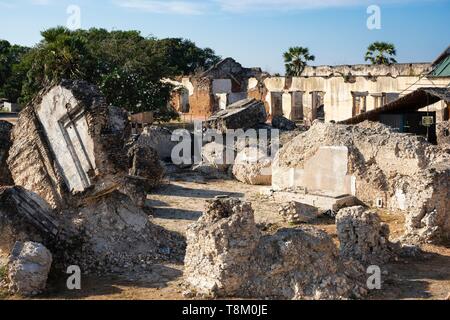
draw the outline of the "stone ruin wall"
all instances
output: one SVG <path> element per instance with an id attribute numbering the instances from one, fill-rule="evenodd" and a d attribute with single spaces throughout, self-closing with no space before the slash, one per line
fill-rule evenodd
<path id="1" fill-rule="evenodd" d="M 274 186 L 280 188 L 278 181 L 286 181 L 288 185 L 282 183 L 281 188 L 311 186 L 308 181 L 322 179 L 322 173 L 315 170 L 308 171 L 313 175 L 312 179 L 305 179 L 304 169 L 307 169 L 309 159 L 314 159 L 321 148 L 333 146 L 346 147 L 348 151 L 347 170 L 330 170 L 329 174 L 339 181 L 344 181 L 345 176 L 353 176 L 354 182 L 350 184 L 354 196 L 367 205 L 373 207 L 380 206 L 389 210 L 403 212 L 406 216 L 406 234 L 412 239 L 423 241 L 439 241 L 450 236 L 450 157 L 439 148 L 431 145 L 420 137 L 397 133 L 380 124 L 367 122 L 356 126 L 349 126 L 315 123 L 311 129 L 297 137 L 281 149 L 273 165 Z M 315 158 L 313 166 L 325 165 L 337 155 L 333 154 L 328 157 Z M 330 187 L 329 181 L 325 181 L 321 186 Z M 338 161 L 345 166 L 345 158 Z M 339 189 L 338 194 L 344 191 Z"/>

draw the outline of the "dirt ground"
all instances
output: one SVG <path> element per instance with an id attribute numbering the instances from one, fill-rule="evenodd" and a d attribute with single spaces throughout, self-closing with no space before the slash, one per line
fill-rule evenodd
<path id="1" fill-rule="evenodd" d="M 261 195 L 261 187 L 245 185 L 233 180 L 208 180 L 198 176 L 187 174 L 175 176 L 169 181 L 149 196 L 148 205 L 154 208 L 154 223 L 174 231 L 184 234 L 187 226 L 197 220 L 201 215 L 205 206 L 205 200 L 210 199 L 218 195 L 227 195 L 244 198 L 248 201 L 252 202 L 257 223 L 270 223 L 274 229 L 281 227 L 293 227 L 283 222 L 278 215 L 278 204 L 269 198 Z M 68 276 L 62 273 L 59 279 L 50 281 L 49 294 L 39 298 L 50 299 L 71 299 L 108 300 L 112 299 L 171 300 L 186 299 L 183 295 L 183 265 L 166 264 L 149 267 L 148 271 L 137 274 L 125 274 L 118 276 L 83 276 L 82 281 L 82 291 L 68 291 L 65 286 L 65 282 Z M 422 258 L 403 258 L 382 267 L 383 277 L 382 289 L 371 292 L 367 299 L 446 299 L 450 293 L 450 246 L 442 247 L 427 245 L 422 248 L 425 252 Z M 402 234 L 402 216 L 380 212 L 383 221 L 390 225 L 392 239 Z M 337 242 L 336 230 L 333 219 L 324 217 L 313 223 L 317 227 L 329 232 Z"/>

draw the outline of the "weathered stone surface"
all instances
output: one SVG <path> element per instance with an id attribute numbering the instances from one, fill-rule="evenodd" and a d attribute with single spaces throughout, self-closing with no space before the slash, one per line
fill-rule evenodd
<path id="1" fill-rule="evenodd" d="M 79 235 L 79 241 L 72 246 L 71 251 L 67 251 L 63 261 L 72 264 L 79 265 L 84 273 L 95 272 L 122 272 L 134 268 L 145 267 L 149 264 L 164 260 L 180 261 L 184 255 L 184 239 L 179 235 L 169 231 L 152 223 L 149 216 L 122 193 L 116 191 L 96 199 L 92 199 L 80 208 L 75 208 L 62 212 L 68 221 L 68 226 L 73 234 Z"/>
<path id="2" fill-rule="evenodd" d="M 300 186 L 306 181 L 315 181 L 302 178 L 306 170 L 314 175 L 314 163 L 322 163 L 321 159 L 309 160 L 319 156 L 322 147 L 330 151 L 335 149 L 341 154 L 346 149 L 345 161 L 340 161 L 345 158 L 334 153 L 333 162 L 329 164 L 339 169 L 333 177 L 333 184 L 330 179 L 322 181 L 322 186 L 333 186 L 340 187 L 336 191 L 342 194 L 343 189 L 349 192 L 369 207 L 375 207 L 381 202 L 382 206 L 388 210 L 405 212 L 406 218 L 406 241 L 429 241 L 438 242 L 450 236 L 450 156 L 441 149 L 426 142 L 424 138 L 396 132 L 381 124 L 367 122 L 354 126 L 321 123 L 316 121 L 310 130 L 299 135 L 281 149 L 274 161 L 273 173 L 280 180 L 292 182 L 293 187 Z M 323 177 L 323 171 L 318 170 L 317 178 Z M 311 171 L 305 166 L 311 165 Z"/>
<path id="3" fill-rule="evenodd" d="M 11 131 L 13 127 L 11 123 L 4 121 L 0 120 L 0 186 L 5 185 L 12 185 L 13 183 L 12 179 L 11 174 L 7 165 L 6 162 L 11 144 Z"/>
<path id="4" fill-rule="evenodd" d="M 45 90 L 21 113 L 12 133 L 13 144 L 10 151 L 8 162 L 15 184 L 22 186 L 37 193 L 55 208 L 65 207 L 69 203 L 74 203 L 77 194 L 93 189 L 102 183 L 101 189 L 107 184 L 119 181 L 126 172 L 127 166 L 127 157 L 123 150 L 124 143 L 129 135 L 129 129 L 127 115 L 123 110 L 113 107 L 109 107 L 103 96 L 98 92 L 96 88 L 82 81 L 63 81 L 58 85 Z"/>
<path id="5" fill-rule="evenodd" d="M 310 205 L 298 202 L 292 201 L 284 204 L 280 208 L 279 213 L 286 222 L 294 224 L 305 223 L 310 222 L 315 219 L 319 216 L 319 212 L 318 208 Z"/>
<path id="6" fill-rule="evenodd" d="M 198 222 L 188 227 L 187 234 L 187 249 L 185 261 L 185 273 L 188 283 L 198 292 L 223 296 L 233 295 L 240 290 L 244 282 L 250 275 L 250 265 L 251 257 L 261 236 L 254 221 L 253 211 L 249 203 L 243 203 L 236 199 L 223 199 L 210 202 L 207 212 L 200 218 Z"/>
<path id="7" fill-rule="evenodd" d="M 253 211 L 250 204 L 233 198 L 217 198 L 210 202 L 206 212 L 199 220 L 187 229 L 187 251 L 185 261 L 185 278 L 192 291 L 202 294 L 223 297 L 232 296 L 258 298 L 299 299 L 335 299 L 361 296 L 365 291 L 356 279 L 341 272 L 338 251 L 331 238 L 324 232 L 310 228 L 304 228 L 281 230 L 274 235 L 264 235 L 256 228 Z M 359 263 L 347 261 L 346 271 L 355 270 L 354 275 L 361 273 Z"/>
<path id="8" fill-rule="evenodd" d="M 292 121 L 282 116 L 275 116 L 272 120 L 272 126 L 277 129 L 287 131 L 291 131 L 296 129 L 297 127 L 297 125 Z"/>
<path id="9" fill-rule="evenodd" d="M 389 229 L 388 225 L 382 223 L 379 217 L 376 213 L 368 211 L 362 206 L 341 209 L 336 217 L 337 231 L 340 244 L 340 254 L 346 258 L 353 258 L 367 264 L 385 263 L 393 256 L 389 246 Z"/>
<path id="10" fill-rule="evenodd" d="M 134 145 L 128 150 L 129 163 L 130 163 L 129 175 L 143 178 L 143 183 L 146 191 L 149 191 L 154 188 L 159 186 L 165 174 L 165 170 L 161 164 L 157 151 L 147 145 L 139 144 L 139 142 Z"/>
<path id="11" fill-rule="evenodd" d="M 4 253 L 9 253 L 16 242 L 19 241 L 24 242 L 29 241 L 40 242 L 47 245 L 55 241 L 59 233 L 59 223 L 57 218 L 53 213 L 49 205 L 37 195 L 20 187 L 0 187 L 0 250 Z"/>
<path id="12" fill-rule="evenodd" d="M 206 121 L 205 127 L 218 130 L 219 132 L 226 133 L 230 129 L 236 130 L 237 129 L 247 129 L 255 127 L 259 124 L 265 123 L 267 119 L 267 114 L 263 103 L 254 99 L 245 99 L 228 106 L 226 110 L 222 110 L 215 114 Z"/>
<path id="13" fill-rule="evenodd" d="M 173 141 L 172 140 L 172 133 L 169 129 L 153 126 L 149 126 L 144 128 L 143 132 L 140 135 L 137 142 L 140 145 L 145 145 L 152 148 L 157 152 L 161 160 L 165 160 L 166 161 L 171 160 L 171 155 L 173 147 L 178 143 Z"/>
<path id="14" fill-rule="evenodd" d="M 215 168 L 221 172 L 227 172 L 230 167 L 234 162 L 234 149 L 226 146 L 228 145 L 215 142 L 205 144 L 202 148 L 202 164 L 211 166 Z M 231 152 L 227 151 L 231 150 Z"/>
<path id="15" fill-rule="evenodd" d="M 247 184 L 256 185 L 272 185 L 272 159 L 269 157 L 257 147 L 247 147 L 237 154 L 233 168 L 233 174 L 235 178 L 239 181 Z"/>
<path id="16" fill-rule="evenodd" d="M 41 293 L 45 290 L 48 276 L 52 263 L 52 255 L 48 249 L 40 243 L 30 242 L 17 242 L 12 250 L 7 267 L 7 276 L 9 284 L 9 293 L 25 296 L 33 296 Z"/>
<path id="17" fill-rule="evenodd" d="M 437 144 L 442 148 L 448 150 L 450 150 L 450 120 L 446 120 L 448 121 L 442 121 L 436 124 Z"/>

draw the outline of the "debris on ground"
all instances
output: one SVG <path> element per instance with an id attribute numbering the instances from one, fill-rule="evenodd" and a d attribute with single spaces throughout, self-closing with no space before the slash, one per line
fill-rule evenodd
<path id="1" fill-rule="evenodd" d="M 79 242 L 74 245 L 72 250 L 66 253 L 64 260 L 80 266 L 85 273 L 111 272 L 115 273 L 136 268 L 146 268 L 158 261 L 182 261 L 184 255 L 185 245 L 184 238 L 180 235 L 153 224 L 148 214 L 138 207 L 125 195 L 117 191 L 106 196 L 92 200 L 83 207 L 70 209 L 62 213 L 71 221 L 67 225 L 72 234 L 80 235 Z"/>
<path id="2" fill-rule="evenodd" d="M 290 202 L 282 204 L 280 207 L 279 212 L 285 222 L 292 224 L 308 223 L 318 218 L 319 216 L 319 212 L 318 208 L 310 205 L 294 201 L 290 201 Z"/>
<path id="3" fill-rule="evenodd" d="M 353 278 L 341 272 L 338 250 L 331 237 L 324 232 L 311 228 L 282 229 L 273 235 L 263 235 L 255 225 L 254 214 L 251 204 L 234 198 L 220 197 L 210 201 L 208 208 L 202 217 L 187 229 L 187 251 L 185 261 L 185 275 L 186 281 L 192 291 L 209 296 L 220 297 L 272 298 L 285 299 L 341 299 L 361 296 L 367 292 L 356 279 L 361 275 L 361 266 L 356 262 L 345 262 L 352 265 L 346 267 L 347 272 L 354 270 Z"/>

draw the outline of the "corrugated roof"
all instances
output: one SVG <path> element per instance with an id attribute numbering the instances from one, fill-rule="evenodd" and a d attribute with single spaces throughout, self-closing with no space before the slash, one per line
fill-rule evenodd
<path id="1" fill-rule="evenodd" d="M 437 77 L 450 77 L 450 55 L 449 55 L 438 64 L 433 70 L 430 74 L 430 76 Z"/>
<path id="2" fill-rule="evenodd" d="M 413 112 L 442 100 L 449 103 L 450 101 L 450 88 L 437 88 L 431 87 L 429 88 L 420 88 L 415 91 L 379 108 L 369 111 L 341 122 L 343 124 L 357 124 L 366 120 L 377 121 L 378 117 L 381 113 L 401 111 L 402 112 Z"/>

